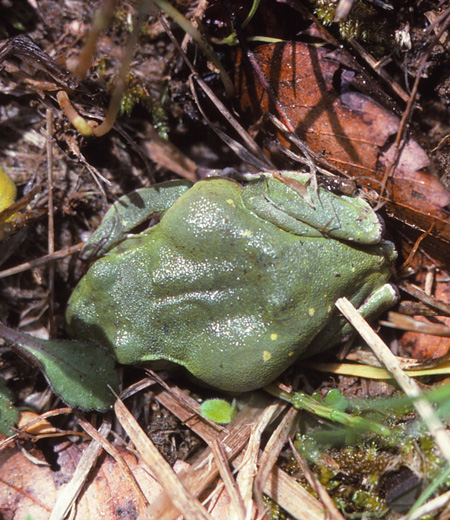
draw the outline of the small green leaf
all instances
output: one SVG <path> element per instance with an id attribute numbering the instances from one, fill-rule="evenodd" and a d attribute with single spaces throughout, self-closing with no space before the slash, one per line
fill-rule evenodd
<path id="1" fill-rule="evenodd" d="M 6 386 L 4 380 L 0 377 L 0 433 L 6 435 L 11 435 L 15 432 L 11 428 L 17 423 L 19 414 L 13 403 L 13 394 Z"/>
<path id="2" fill-rule="evenodd" d="M 211 399 L 203 402 L 200 408 L 200 413 L 208 419 L 215 422 L 219 424 L 228 424 L 235 416 L 237 411 L 235 401 L 230 405 L 227 401 L 220 399 Z"/>
<path id="3" fill-rule="evenodd" d="M 344 396 L 341 393 L 338 389 L 331 389 L 327 394 L 325 398 L 325 404 L 329 407 L 342 412 L 345 412 L 349 406 L 349 400 Z"/>
<path id="4" fill-rule="evenodd" d="M 91 410 L 106 411 L 114 404 L 115 397 L 111 389 L 118 394 L 119 379 L 114 360 L 110 354 L 104 348 L 86 342 L 42 340 L 14 330 L 0 324 L 0 335 L 7 339 L 15 344 L 14 350 L 29 362 L 40 367 L 54 392 L 60 396 L 69 406 L 78 407 L 84 410 Z"/>

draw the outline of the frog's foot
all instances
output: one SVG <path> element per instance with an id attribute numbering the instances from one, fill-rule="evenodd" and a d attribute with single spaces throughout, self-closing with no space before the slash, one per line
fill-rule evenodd
<path id="1" fill-rule="evenodd" d="M 329 349 L 332 346 L 337 344 L 339 340 L 344 341 L 356 332 L 353 327 L 342 315 L 336 315 L 319 333 L 308 347 L 308 351 L 313 355 Z M 374 291 L 364 302 L 358 309 L 361 315 L 368 321 L 372 321 L 396 303 L 398 299 L 398 291 L 394 285 L 387 283 Z"/>
<path id="2" fill-rule="evenodd" d="M 399 296 L 397 288 L 393 284 L 387 283 L 372 293 L 369 297 L 358 309 L 358 311 L 364 319 L 370 322 L 375 319 L 385 311 L 394 305 L 398 300 Z M 342 333 L 343 337 L 353 332 L 354 330 L 351 324 L 347 323 L 342 329 Z"/>

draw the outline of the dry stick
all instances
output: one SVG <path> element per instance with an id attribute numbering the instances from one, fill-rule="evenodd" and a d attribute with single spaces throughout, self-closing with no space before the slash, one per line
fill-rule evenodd
<path id="1" fill-rule="evenodd" d="M 381 323 L 386 326 L 407 331 L 413 331 L 438 336 L 450 338 L 450 327 L 439 323 L 425 322 L 416 320 L 412 316 L 408 316 L 402 313 L 398 313 L 390 310 L 389 315 L 389 322 L 383 321 Z"/>
<path id="2" fill-rule="evenodd" d="M 139 509 L 144 512 L 149 504 L 149 503 L 146 497 L 132 471 L 127 463 L 113 444 L 107 440 L 106 436 L 101 435 L 94 427 L 91 423 L 84 418 L 81 413 L 77 411 L 76 414 L 81 426 L 91 438 L 99 443 L 102 447 L 116 462 L 118 466 L 127 479 L 130 485 L 134 490 L 138 501 Z"/>
<path id="3" fill-rule="evenodd" d="M 254 489 L 257 503 L 262 510 L 264 507 L 262 497 L 265 485 L 271 474 L 280 453 L 287 440 L 292 433 L 293 427 L 296 423 L 295 420 L 299 411 L 292 407 L 287 410 L 287 412 L 276 429 L 271 436 L 260 458 L 259 465 L 259 469 L 254 482 Z"/>
<path id="4" fill-rule="evenodd" d="M 415 101 L 417 94 L 420 79 L 432 50 L 447 28 L 450 23 L 450 7 L 446 12 L 447 20 L 445 20 L 437 34 L 436 34 L 428 48 L 422 56 L 416 75 L 412 90 L 405 110 L 402 117 L 394 144 L 395 153 L 393 158 L 386 168 L 383 179 L 382 185 L 385 186 L 388 178 L 394 173 L 394 170 L 398 160 L 400 151 L 400 144 L 404 135 L 407 123 L 411 115 L 413 105 Z"/>
<path id="5" fill-rule="evenodd" d="M 170 28 L 163 17 L 159 15 L 159 20 L 174 45 L 182 57 L 185 63 L 191 71 L 191 75 L 189 79 L 190 89 L 199 110 L 207 123 L 211 128 L 236 154 L 242 158 L 234 147 L 231 139 L 223 132 L 211 122 L 202 108 L 194 86 L 193 81 L 197 83 L 213 103 L 221 114 L 243 140 L 247 148 L 241 152 L 253 152 L 255 160 L 260 161 L 258 168 L 264 169 L 273 167 L 272 163 L 265 155 L 260 147 L 247 131 L 242 127 L 225 106 L 208 86 L 198 75 L 193 65 L 187 56 L 182 47 L 174 36 Z M 251 163 L 251 159 L 244 158 L 245 161 Z"/>
<path id="6" fill-rule="evenodd" d="M 239 135 L 242 139 L 249 150 L 255 154 L 264 164 L 265 168 L 273 168 L 273 165 L 265 155 L 262 149 L 252 137 L 232 115 L 227 108 L 214 93 L 213 90 L 195 72 L 191 77 L 201 88 L 204 92 L 214 104 L 221 114 Z M 200 106 L 196 94 L 195 89 L 191 88 L 191 92 L 195 95 L 197 104 L 200 110 Z"/>
<path id="7" fill-rule="evenodd" d="M 51 255 L 54 253 L 54 222 L 53 199 L 53 147 L 52 143 L 53 127 L 53 115 L 51 109 L 47 109 L 46 113 L 47 153 L 47 172 L 48 194 L 48 254 Z M 49 311 L 48 320 L 50 337 L 54 338 L 54 281 L 55 277 L 54 266 L 53 262 L 49 262 L 48 269 L 48 301 Z"/>
<path id="8" fill-rule="evenodd" d="M 39 266 L 47 263 L 53 260 L 60 259 L 75 253 L 79 252 L 83 247 L 83 243 L 79 243 L 75 245 L 63 250 L 58 251 L 48 255 L 46 255 L 34 260 L 20 264 L 11 268 L 0 271 L 0 279 L 8 277 L 25 271 Z"/>
<path id="9" fill-rule="evenodd" d="M 431 500 L 419 508 L 411 514 L 402 517 L 398 520 L 420 520 L 428 515 L 430 515 L 435 511 L 442 508 L 447 505 L 450 500 L 450 491 L 447 492 Z"/>
<path id="10" fill-rule="evenodd" d="M 251 432 L 245 452 L 243 460 L 239 465 L 239 473 L 236 480 L 247 510 L 251 510 L 253 502 L 253 491 L 255 478 L 257 473 L 259 454 L 263 434 L 269 425 L 279 413 L 280 407 L 280 403 L 276 401 L 265 408 L 257 420 L 253 422 Z"/>
<path id="11" fill-rule="evenodd" d="M 262 150 L 256 142 L 231 114 L 207 85 L 195 72 L 189 79 L 190 89 L 196 104 L 206 122 L 210 127 L 228 146 L 235 154 L 246 162 L 261 170 L 272 169 L 276 168 L 264 154 Z M 195 88 L 193 81 L 197 83 L 214 104 L 221 114 L 239 135 L 244 142 L 244 146 L 241 145 L 224 132 L 216 125 L 211 121 L 202 107 Z"/>
<path id="12" fill-rule="evenodd" d="M 74 502 L 81 492 L 91 469 L 95 463 L 102 450 L 102 446 L 95 440 L 92 440 L 88 447 L 84 451 L 75 471 L 69 483 L 59 492 L 57 500 L 49 520 L 61 520 L 65 518 Z M 97 432 L 105 438 L 109 433 L 111 428 L 111 423 L 105 420 Z"/>
<path id="13" fill-rule="evenodd" d="M 275 466 L 272 471 L 264 487 L 264 492 L 278 503 L 295 518 L 302 518 L 303 512 L 308 511 L 308 520 L 324 520 L 323 505 L 305 489 L 284 471 Z M 270 399 L 258 393 L 254 393 L 252 397 L 253 406 L 245 406 L 235 419 L 232 425 L 228 426 L 231 431 L 225 431 L 220 437 L 221 444 L 226 447 L 226 455 L 235 468 L 240 468 L 245 457 L 240 451 L 247 445 L 251 429 L 262 413 L 262 409 L 270 405 Z M 200 494 L 217 476 L 215 460 L 211 460 L 209 449 L 197 456 L 190 470 L 186 471 L 180 478 L 194 494 Z M 193 418 L 191 411 L 179 405 L 179 400 L 167 390 L 155 395 L 156 400 L 180 419 L 208 443 L 217 436 L 217 431 Z M 163 515 L 165 520 L 170 520 L 178 518 L 178 512 Z M 164 495 L 157 498 L 155 502 L 163 500 L 167 503 L 167 499 Z M 280 401 L 280 411 L 284 409 Z"/>
<path id="14" fill-rule="evenodd" d="M 446 316 L 450 316 L 450 305 L 446 303 L 431 296 L 419 287 L 409 282 L 403 281 L 399 286 L 402 290 L 421 301 L 427 305 L 446 315 Z"/>
<path id="15" fill-rule="evenodd" d="M 344 518 L 333 501 L 326 489 L 320 482 L 310 469 L 305 459 L 296 449 L 290 438 L 289 443 L 295 458 L 306 479 L 311 487 L 316 493 L 326 509 L 327 517 L 331 520 L 344 520 Z"/>
<path id="16" fill-rule="evenodd" d="M 194 39 L 201 49 L 206 57 L 210 60 L 217 69 L 227 94 L 231 98 L 234 94 L 234 86 L 232 81 L 211 45 L 195 27 L 191 24 L 187 18 L 168 2 L 165 0 L 150 0 L 150 3 L 156 5 L 159 9 L 165 13 L 187 33 Z"/>
<path id="17" fill-rule="evenodd" d="M 285 110 L 278 98 L 268 79 L 262 70 L 254 54 L 247 44 L 247 41 L 242 32 L 242 27 L 231 5 L 230 0 L 226 0 L 224 3 L 225 8 L 235 29 L 237 38 L 242 52 L 248 60 L 257 78 L 268 97 L 275 107 L 282 121 L 291 133 L 295 134 L 296 131 Z"/>
<path id="18" fill-rule="evenodd" d="M 349 40 L 350 44 L 360 55 L 378 76 L 381 77 L 384 82 L 390 86 L 393 90 L 400 98 L 403 102 L 407 103 L 409 98 L 409 94 L 386 72 L 384 68 L 380 67 L 380 62 L 378 61 L 364 49 L 364 47 L 354 39 Z"/>
<path id="19" fill-rule="evenodd" d="M 234 514 L 233 518 L 237 520 L 245 520 L 246 516 L 246 509 L 244 505 L 242 497 L 238 489 L 236 482 L 231 473 L 228 460 L 224 452 L 224 446 L 221 445 L 218 438 L 215 438 L 209 445 L 211 449 L 221 477 L 224 483 L 226 491 L 227 491 L 230 498 L 231 507 Z"/>
<path id="20" fill-rule="evenodd" d="M 336 301 L 336 306 L 351 323 L 373 351 L 379 360 L 387 369 L 392 375 L 408 397 L 413 398 L 413 403 L 419 415 L 426 424 L 429 429 L 448 464 L 450 465 L 450 436 L 446 430 L 445 426 L 435 414 L 431 405 L 423 396 L 417 383 L 407 375 L 401 368 L 399 361 L 387 346 L 372 329 L 347 298 L 341 298 Z"/>
<path id="21" fill-rule="evenodd" d="M 108 26 L 113 17 L 117 1 L 115 0 L 103 0 L 102 5 L 96 12 L 93 19 L 92 25 L 83 48 L 79 57 L 78 63 L 74 72 L 81 79 L 85 77 L 88 70 L 91 66 L 96 49 L 97 43 L 100 35 Z"/>
<path id="22" fill-rule="evenodd" d="M 224 430 L 219 439 L 221 444 L 225 447 L 225 454 L 228 460 L 235 466 L 234 461 L 239 458 L 239 468 L 245 459 L 240 452 L 248 445 L 250 436 L 255 426 L 255 422 L 260 423 L 262 415 L 267 413 L 266 409 L 270 406 L 270 400 L 264 395 L 255 393 L 249 397 L 249 401 L 239 413 L 228 428 Z M 188 488 L 194 496 L 200 496 L 206 489 L 216 479 L 219 472 L 210 447 L 193 458 L 190 469 L 179 473 L 178 475 L 184 486 Z M 197 419 L 193 420 L 191 410 L 184 410 L 179 405 L 179 400 L 167 392 L 163 392 L 154 396 L 162 405 L 174 413 L 193 430 L 209 443 L 217 436 L 217 431 L 213 430 L 211 435 L 211 427 L 205 428 Z M 167 504 L 169 498 L 166 492 L 162 492 L 153 502 L 149 513 L 161 520 L 174 520 L 179 517 L 179 513 Z M 277 406 L 277 413 L 285 408 L 285 404 L 280 402 Z M 276 484 L 271 487 L 279 492 L 280 487 Z"/>
<path id="23" fill-rule="evenodd" d="M 142 430 L 136 420 L 119 398 L 115 404 L 115 411 L 119 421 L 138 451 L 139 455 L 167 493 L 170 500 L 177 510 L 188 519 L 211 520 L 211 517 L 191 492 L 185 488 L 173 469 L 163 457 L 150 439 Z M 158 517 L 162 518 L 162 511 L 158 511 Z M 149 512 L 149 517 L 157 517 L 151 513 Z M 169 507 L 169 504 L 165 504 L 164 507 Z"/>

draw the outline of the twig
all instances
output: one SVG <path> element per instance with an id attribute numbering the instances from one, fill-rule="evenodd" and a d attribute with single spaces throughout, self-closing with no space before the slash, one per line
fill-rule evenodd
<path id="1" fill-rule="evenodd" d="M 373 351 L 379 360 L 393 376 L 406 395 L 411 398 L 418 413 L 427 426 L 447 463 L 450 464 L 450 437 L 444 425 L 434 412 L 432 406 L 423 396 L 417 383 L 412 379 L 401 369 L 400 364 L 396 357 L 387 346 L 372 329 L 347 298 L 341 298 L 336 301 L 336 306 L 351 323 Z"/>
<path id="2" fill-rule="evenodd" d="M 66 249 L 55 252 L 51 254 L 46 255 L 35 260 L 30 261 L 13 267 L 0 272 L 0 279 L 8 277 L 30 269 L 33 269 L 41 265 L 47 264 L 48 262 L 65 257 L 78 252 L 82 249 L 84 243 L 79 243 Z"/>
<path id="3" fill-rule="evenodd" d="M 46 112 L 47 166 L 48 201 L 48 254 L 51 255 L 54 253 L 54 213 L 53 190 L 53 146 L 52 142 L 53 128 L 53 115 L 51 109 L 47 109 Z M 55 330 L 54 321 L 54 277 L 55 279 L 54 263 L 50 260 L 48 267 L 48 306 L 49 312 L 48 317 L 48 321 L 50 337 L 53 338 Z"/>
<path id="4" fill-rule="evenodd" d="M 407 123 L 411 116 L 412 110 L 417 94 L 419 83 L 429 57 L 434 47 L 441 37 L 450 23 L 450 7 L 446 12 L 447 19 L 443 23 L 440 29 L 434 37 L 428 48 L 421 57 L 420 63 L 417 69 L 415 80 L 408 101 L 407 105 L 401 119 L 395 141 L 393 145 L 395 152 L 392 161 L 387 165 L 383 179 L 383 186 L 385 186 L 387 180 L 394 172 L 395 167 L 399 157 L 400 149 L 400 145 L 405 133 Z"/>
<path id="5" fill-rule="evenodd" d="M 78 496 L 82 490 L 88 475 L 91 469 L 95 463 L 102 450 L 101 445 L 95 440 L 93 440 L 85 450 L 70 481 L 62 490 L 59 495 L 49 520 L 62 520 L 67 514 Z M 97 432 L 104 437 L 108 435 L 111 428 L 111 423 L 105 420 Z"/>

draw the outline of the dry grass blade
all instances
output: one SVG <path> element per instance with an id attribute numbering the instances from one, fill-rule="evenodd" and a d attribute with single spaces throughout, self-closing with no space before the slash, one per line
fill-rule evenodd
<path id="1" fill-rule="evenodd" d="M 330 372 L 334 374 L 344 375 L 354 377 L 358 377 L 375 380 L 383 380 L 392 379 L 391 373 L 387 370 L 383 368 L 372 366 L 348 363 L 321 363 L 316 362 L 312 363 L 305 363 L 304 367 L 324 372 Z M 450 363 L 447 359 L 446 361 L 434 360 L 436 362 L 422 368 L 407 368 L 408 376 L 415 377 L 436 375 L 445 374 L 450 374 Z"/>
<path id="2" fill-rule="evenodd" d="M 383 341 L 377 335 L 362 317 L 351 303 L 345 298 L 339 298 L 336 303 L 337 307 L 351 323 L 366 342 L 372 349 L 379 360 L 383 363 L 405 393 L 409 397 L 413 399 L 413 403 L 418 413 L 429 429 L 448 464 L 450 464 L 450 437 L 444 425 L 434 412 L 431 404 L 423 397 L 419 387 L 415 381 L 406 375 L 401 368 L 398 360 Z"/>
<path id="3" fill-rule="evenodd" d="M 271 474 L 264 487 L 264 492 L 291 515 L 294 519 L 303 520 L 306 518 L 309 520 L 324 520 L 326 517 L 323 504 L 312 495 L 301 485 L 297 483 L 294 479 L 281 469 L 275 466 Z M 307 516 L 304 515 L 307 511 Z"/>
<path id="4" fill-rule="evenodd" d="M 416 510 L 413 514 L 404 516 L 398 520 L 420 520 L 426 517 L 431 518 L 431 514 L 435 511 L 442 508 L 448 504 L 450 500 L 450 491 L 447 492 L 431 500 Z M 442 518 L 449 518 L 447 517 L 439 517 Z"/>
<path id="5" fill-rule="evenodd" d="M 137 498 L 139 502 L 139 509 L 141 512 L 145 512 L 149 504 L 143 492 L 131 470 L 116 448 L 87 421 L 78 413 L 78 418 L 81 426 L 93 439 L 97 441 L 110 456 L 114 458 L 118 465 L 129 481 L 131 486 L 135 490 Z"/>
<path id="6" fill-rule="evenodd" d="M 262 506 L 262 495 L 266 482 L 270 475 L 280 453 L 287 439 L 290 435 L 296 422 L 295 420 L 298 415 L 298 410 L 292 407 L 291 406 L 276 429 L 271 436 L 260 459 L 260 467 L 256 476 L 254 487 L 256 498 L 259 505 Z"/>
<path id="7" fill-rule="evenodd" d="M 195 497 L 183 484 L 171 467 L 162 456 L 154 444 L 143 431 L 135 419 L 122 402 L 118 399 L 115 404 L 115 412 L 122 426 L 135 446 L 144 462 L 166 492 L 166 496 L 177 510 L 187 518 L 195 518 L 201 520 L 211 520 L 211 517 L 205 509 L 198 501 Z M 150 513 L 149 517 L 161 519 L 164 517 L 165 509 L 170 506 L 166 499 L 166 503 L 160 503 L 158 508 L 152 507 Z"/>
<path id="8" fill-rule="evenodd" d="M 279 413 L 279 403 L 274 403 L 264 409 L 258 420 L 254 423 L 251 434 L 242 463 L 239 466 L 239 473 L 237 480 L 247 511 L 251 509 L 253 501 L 253 490 L 255 478 L 257 474 L 261 441 L 261 437 L 266 428 Z"/>
<path id="9" fill-rule="evenodd" d="M 263 492 L 269 496 L 288 512 L 294 518 L 303 519 L 305 511 L 308 511 L 308 520 L 324 520 L 323 505 L 283 470 L 274 466 L 264 486 Z M 222 445 L 226 446 L 225 451 L 227 457 L 235 468 L 239 468 L 242 463 L 244 456 L 240 451 L 246 447 L 254 423 L 261 414 L 263 409 L 271 403 L 270 399 L 260 394 L 254 394 L 251 401 L 244 408 L 229 427 L 229 430 L 224 429 L 219 438 Z M 211 426 L 197 417 L 193 417 L 191 410 L 180 406 L 180 401 L 173 393 L 180 390 L 172 388 L 155 396 L 156 400 L 189 426 L 196 433 L 209 443 L 218 436 L 217 425 Z M 210 455 L 210 448 L 196 458 L 190 470 L 186 471 L 179 476 L 192 492 L 199 494 L 211 484 L 218 475 L 218 471 L 214 460 Z M 177 511 L 173 509 L 165 512 L 164 520 L 174 520 L 177 516 Z M 164 493 L 157 500 L 163 503 L 168 499 Z M 280 411 L 286 404 L 280 403 Z"/>
<path id="10" fill-rule="evenodd" d="M 309 468 L 305 460 L 295 448 L 291 440 L 289 440 L 292 451 L 296 460 L 304 474 L 308 482 L 318 495 L 326 508 L 330 520 L 344 520 L 344 518 L 339 511 L 323 485 L 322 485 L 318 479 Z"/>
<path id="11" fill-rule="evenodd" d="M 236 481 L 234 479 L 229 468 L 227 459 L 222 446 L 216 438 L 210 445 L 212 451 L 222 479 L 231 501 L 231 506 L 234 513 L 233 519 L 241 520 L 245 520 L 246 516 L 246 509 L 241 496 L 237 487 Z"/>
<path id="12" fill-rule="evenodd" d="M 5 270 L 0 272 L 0 278 L 5 278 L 40 266 L 48 263 L 54 260 L 60 259 L 80 251 L 83 245 L 84 244 L 80 243 L 69 248 L 52 253 L 41 257 L 35 260 L 32 260 Z"/>
<path id="13" fill-rule="evenodd" d="M 270 400 L 259 394 L 254 394 L 250 400 L 238 414 L 230 426 L 229 430 L 225 430 L 218 438 L 224 449 L 225 453 L 229 461 L 233 461 L 243 449 L 247 446 L 254 424 L 270 404 Z M 179 474 L 180 479 L 193 495 L 198 496 L 205 491 L 208 486 L 213 483 L 219 473 L 216 462 L 209 447 L 195 458 L 190 469 Z M 167 492 L 161 494 L 151 507 L 150 512 L 155 515 L 165 505 L 164 514 L 160 515 L 160 520 L 176 520 L 177 512 L 174 508 L 167 507 L 168 495 Z M 208 444 L 217 438 L 217 432 L 209 429 L 209 436 L 206 435 L 207 425 L 197 419 L 188 425 L 196 432 L 200 432 Z M 171 411 L 174 397 L 166 393 L 155 396 L 157 400 Z M 192 418 L 192 413 L 186 409 L 184 418 L 177 415 L 180 419 L 188 421 Z M 175 406 L 180 411 L 178 401 L 175 397 Z"/>
<path id="14" fill-rule="evenodd" d="M 61 520 L 65 518 L 77 497 L 80 493 L 91 469 L 94 465 L 102 449 L 101 444 L 94 439 L 84 452 L 78 464 L 77 468 L 70 481 L 59 495 L 49 520 Z M 111 427 L 110 422 L 104 421 L 98 431 L 99 435 L 105 437 L 109 434 Z"/>

